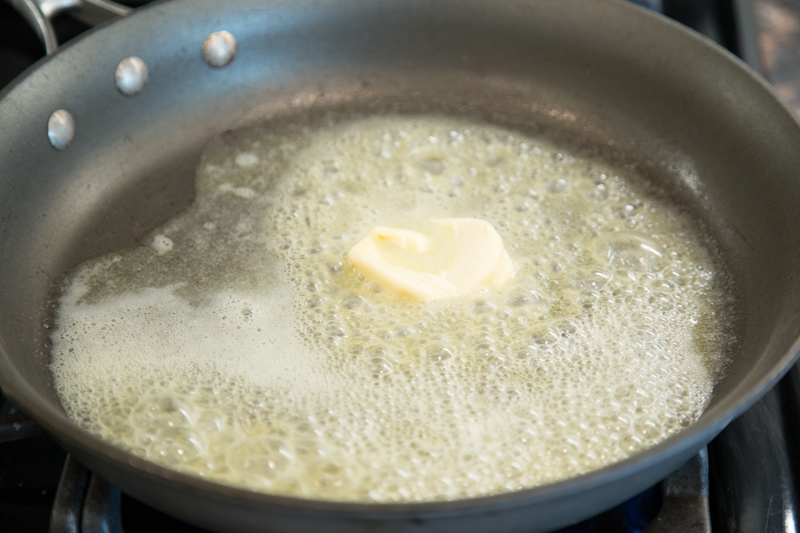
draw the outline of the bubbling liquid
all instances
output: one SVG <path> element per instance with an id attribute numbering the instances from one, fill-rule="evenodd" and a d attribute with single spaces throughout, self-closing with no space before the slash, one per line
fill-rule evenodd
<path id="1" fill-rule="evenodd" d="M 276 494 L 340 501 L 401 502 L 467 498 L 547 484 L 598 469 L 659 443 L 697 420 L 708 402 L 732 341 L 730 284 L 716 260 L 713 244 L 690 218 L 627 170 L 579 156 L 540 140 L 490 124 L 436 116 L 381 116 L 290 125 L 279 131 L 260 126 L 222 135 L 208 147 L 198 168 L 196 204 L 159 230 L 141 247 L 84 264 L 67 279 L 57 316 L 51 366 L 59 396 L 69 416 L 89 431 L 148 460 L 215 481 Z M 387 224 L 413 229 L 420 219 L 478 217 L 496 227 L 514 263 L 517 274 L 502 287 L 445 301 L 421 303 L 390 293 L 360 277 L 346 261 L 347 250 L 373 226 Z"/>

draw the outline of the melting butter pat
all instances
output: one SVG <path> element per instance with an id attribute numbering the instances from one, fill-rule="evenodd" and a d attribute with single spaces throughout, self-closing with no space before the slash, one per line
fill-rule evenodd
<path id="1" fill-rule="evenodd" d="M 348 257 L 354 268 L 367 278 L 389 291 L 406 295 L 421 301 L 425 301 L 456 297 L 470 293 L 482 288 L 502 284 L 513 274 L 513 263 L 504 248 L 501 238 L 489 222 L 473 218 L 454 218 L 450 219 L 434 219 L 424 232 L 381 226 L 376 227 L 350 249 Z"/>

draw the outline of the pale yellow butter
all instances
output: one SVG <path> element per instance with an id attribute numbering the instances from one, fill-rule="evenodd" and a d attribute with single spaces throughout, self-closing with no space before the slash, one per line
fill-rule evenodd
<path id="1" fill-rule="evenodd" d="M 513 265 L 496 230 L 488 222 L 473 218 L 432 219 L 433 229 L 427 234 L 407 229 L 379 226 L 374 228 L 349 250 L 348 258 L 353 267 L 363 275 L 387 290 L 423 301 L 450 298 L 470 293 L 482 288 L 503 284 L 513 273 Z"/>

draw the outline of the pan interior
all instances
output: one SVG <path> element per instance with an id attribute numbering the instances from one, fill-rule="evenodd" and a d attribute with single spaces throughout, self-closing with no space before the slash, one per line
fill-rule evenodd
<path id="1" fill-rule="evenodd" d="M 252 489 L 309 497 L 375 501 L 455 499 L 550 482 L 612 463 L 664 439 L 698 419 L 730 349 L 728 281 L 700 230 L 627 168 L 604 165 L 591 147 L 565 149 L 496 125 L 425 114 L 345 117 L 296 114 L 282 130 L 273 120 L 258 128 L 232 131 L 213 141 L 199 164 L 194 208 L 147 237 L 142 247 L 82 266 L 70 280 L 53 332 L 56 385 L 72 418 L 111 441 L 157 462 Z M 496 291 L 428 305 L 380 292 L 355 276 L 345 256 L 351 243 L 375 225 L 397 223 L 429 232 L 429 217 L 463 222 L 477 216 L 498 227 L 517 274 Z M 372 479 L 364 461 L 385 475 Z M 430 233 L 432 250 L 445 233 Z M 516 461 L 507 475 L 501 466 Z"/>

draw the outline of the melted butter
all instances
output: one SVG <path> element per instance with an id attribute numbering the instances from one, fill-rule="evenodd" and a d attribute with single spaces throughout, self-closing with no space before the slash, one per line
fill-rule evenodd
<path id="1" fill-rule="evenodd" d="M 384 117 L 250 128 L 222 135 L 208 147 L 198 168 L 196 204 L 156 232 L 141 247 L 83 264 L 67 280 L 52 336 L 52 373 L 62 404 L 72 420 L 108 441 L 159 464 L 224 483 L 277 494 L 328 500 L 398 502 L 466 498 L 546 484 L 604 467 L 663 441 L 696 421 L 709 401 L 732 337 L 731 288 L 709 241 L 692 220 L 638 179 L 633 171 L 585 158 L 544 141 L 489 124 L 441 117 Z M 378 225 L 422 234 L 446 267 L 458 246 L 434 248 L 450 230 L 430 220 L 476 218 L 492 225 L 513 262 L 515 276 L 476 293 L 424 303 L 400 297 L 350 268 L 347 255 L 352 245 Z"/>
<path id="2" fill-rule="evenodd" d="M 493 227 L 485 221 L 469 218 L 455 219 L 433 219 L 427 235 L 419 232 L 400 228 L 376 227 L 349 250 L 348 258 L 353 267 L 368 279 L 377 283 L 383 288 L 395 293 L 409 296 L 422 302 L 465 295 L 485 287 L 504 284 L 513 273 L 513 265 L 503 246 L 502 240 Z"/>

